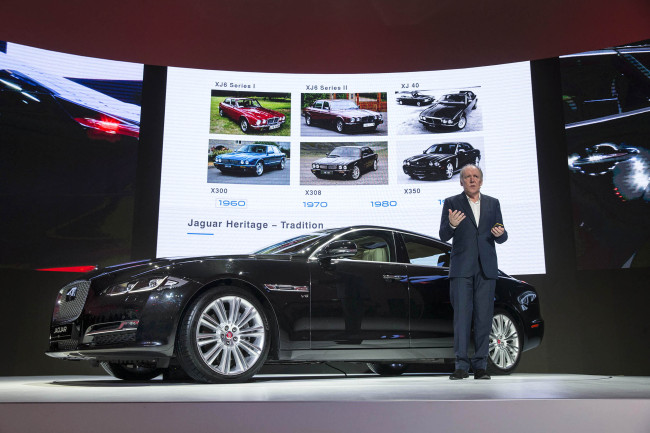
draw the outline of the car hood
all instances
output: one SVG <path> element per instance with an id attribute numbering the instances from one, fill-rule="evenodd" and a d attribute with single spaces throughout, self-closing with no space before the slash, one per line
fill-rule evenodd
<path id="1" fill-rule="evenodd" d="M 359 158 L 351 157 L 327 157 L 316 160 L 312 163 L 323 164 L 328 164 L 343 165 L 351 163 L 357 160 Z"/>
<path id="2" fill-rule="evenodd" d="M 270 260 L 279 261 L 286 261 L 296 259 L 296 256 L 284 255 L 241 254 L 241 255 L 202 256 L 194 257 L 175 257 L 150 259 L 120 264 L 99 269 L 91 272 L 84 275 L 83 279 L 93 279 L 101 277 L 114 277 L 122 279 L 136 278 L 141 275 L 153 273 L 160 269 L 164 274 L 164 271 L 172 267 L 199 262 L 239 260 L 244 261 Z"/>
<path id="3" fill-rule="evenodd" d="M 338 115 L 345 117 L 353 117 L 374 116 L 378 116 L 380 113 L 374 111 L 363 109 L 349 109 L 345 110 L 331 110 L 331 114 Z"/>
<path id="4" fill-rule="evenodd" d="M 283 114 L 270 109 L 262 108 L 243 108 L 242 111 L 249 115 L 259 119 L 267 119 L 273 117 L 283 117 Z"/>
<path id="5" fill-rule="evenodd" d="M 450 154 L 423 154 L 419 155 L 416 155 L 406 159 L 405 161 L 408 161 L 412 163 L 421 162 L 425 162 L 434 161 L 432 162 L 440 161 L 449 157 L 453 155 Z"/>
<path id="6" fill-rule="evenodd" d="M 234 153 L 218 155 L 223 159 L 233 160 L 240 161 L 251 161 L 259 159 L 261 157 L 265 156 L 265 154 L 248 152 L 232 152 Z"/>
<path id="7" fill-rule="evenodd" d="M 462 111 L 462 107 L 450 105 L 440 104 L 435 104 L 435 105 L 425 110 L 420 114 L 424 116 L 444 117 L 448 118 L 452 118 Z"/>

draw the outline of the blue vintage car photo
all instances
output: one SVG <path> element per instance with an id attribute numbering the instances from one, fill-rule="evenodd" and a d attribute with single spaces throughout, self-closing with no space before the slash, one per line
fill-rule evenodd
<path id="1" fill-rule="evenodd" d="M 286 162 L 286 154 L 281 151 L 276 145 L 258 144 L 247 144 L 242 146 L 232 153 L 216 155 L 214 159 L 214 166 L 224 174 L 243 173 L 253 173 L 259 177 L 268 169 L 273 168 L 284 169 Z"/>

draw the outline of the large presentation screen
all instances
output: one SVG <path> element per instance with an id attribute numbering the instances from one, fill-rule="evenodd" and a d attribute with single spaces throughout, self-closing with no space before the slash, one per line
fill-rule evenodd
<path id="1" fill-rule="evenodd" d="M 526 62 L 460 70 L 383 74 L 328 75 L 251 73 L 168 68 L 157 256 L 193 256 L 249 253 L 271 244 L 320 229 L 357 225 L 375 225 L 408 230 L 438 237 L 444 198 L 461 193 L 459 170 L 468 162 L 480 166 L 484 174 L 483 193 L 499 199 L 510 240 L 497 246 L 501 270 L 514 274 L 545 273 L 530 66 Z"/>

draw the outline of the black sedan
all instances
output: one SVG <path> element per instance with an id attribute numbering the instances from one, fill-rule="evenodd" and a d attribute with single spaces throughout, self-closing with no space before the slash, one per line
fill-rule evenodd
<path id="1" fill-rule="evenodd" d="M 369 146 L 338 146 L 324 157 L 313 162 L 311 170 L 314 175 L 319 178 L 326 177 L 333 177 L 337 176 L 357 180 L 361 176 L 362 172 L 371 170 L 376 171 L 378 168 L 378 156 Z"/>
<path id="2" fill-rule="evenodd" d="M 430 104 L 434 101 L 434 97 L 429 95 L 421 94 L 415 90 L 411 92 L 398 94 L 399 95 L 395 98 L 400 105 L 405 104 L 421 106 Z"/>
<path id="3" fill-rule="evenodd" d="M 476 109 L 477 99 L 476 95 L 471 91 L 461 91 L 457 93 L 444 95 L 435 104 L 421 112 L 419 116 L 419 122 L 424 125 L 427 129 L 444 128 L 454 128 L 458 130 L 464 129 L 467 123 L 467 117 L 472 110 Z"/>
<path id="4" fill-rule="evenodd" d="M 162 373 L 164 378 L 180 372 L 200 382 L 235 382 L 249 379 L 266 363 L 281 363 L 337 361 L 366 362 L 378 374 L 399 374 L 411 363 L 426 363 L 442 359 L 450 361 L 454 358 L 452 312 L 449 296 L 449 274 L 450 245 L 424 235 L 401 230 L 368 225 L 323 230 L 289 239 L 248 255 L 146 260 L 97 270 L 58 290 L 50 331 L 49 356 L 71 360 L 84 360 L 101 364 L 111 375 L 123 379 L 150 379 Z M 536 290 L 526 283 L 501 273 L 496 285 L 494 317 L 490 339 L 489 368 L 494 373 L 510 373 L 516 368 L 523 352 L 541 344 L 544 326 Z"/>
<path id="5" fill-rule="evenodd" d="M 432 145 L 421 154 L 410 157 L 403 161 L 403 171 L 412 178 L 421 180 L 428 178 L 441 177 L 449 179 L 466 164 L 471 164 L 478 165 L 481 157 L 480 151 L 469 144 L 470 143 L 459 142 L 457 143 L 441 143 Z"/>
<path id="6" fill-rule="evenodd" d="M 611 143 L 598 144 L 586 149 L 583 155 L 572 155 L 569 159 L 569 165 L 571 169 L 580 173 L 592 175 L 601 175 L 610 172 L 620 162 L 625 161 L 639 154 L 639 150 L 637 148 L 619 145 Z"/>

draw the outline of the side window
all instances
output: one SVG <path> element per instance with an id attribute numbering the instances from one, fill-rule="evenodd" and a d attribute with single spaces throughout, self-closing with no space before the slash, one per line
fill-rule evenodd
<path id="1" fill-rule="evenodd" d="M 323 103 L 322 101 L 318 101 L 314 103 L 313 107 L 317 109 L 322 109 Z"/>
<path id="2" fill-rule="evenodd" d="M 394 253 L 392 232 L 380 230 L 362 230 L 351 232 L 344 235 L 339 239 L 344 240 L 348 240 L 354 242 L 357 246 L 357 255 L 348 259 L 355 260 L 383 262 L 392 262 Z"/>
<path id="3" fill-rule="evenodd" d="M 405 243 L 409 261 L 412 264 L 426 266 L 449 267 L 450 257 L 449 252 L 447 249 L 433 241 L 422 237 L 403 234 L 404 243 Z"/>
<path id="4" fill-rule="evenodd" d="M 323 109 L 329 109 L 330 107 L 329 103 L 327 102 L 323 102 Z"/>
<path id="5" fill-rule="evenodd" d="M 230 99 L 225 99 L 224 102 L 224 104 L 229 105 L 231 105 L 231 103 Z"/>

